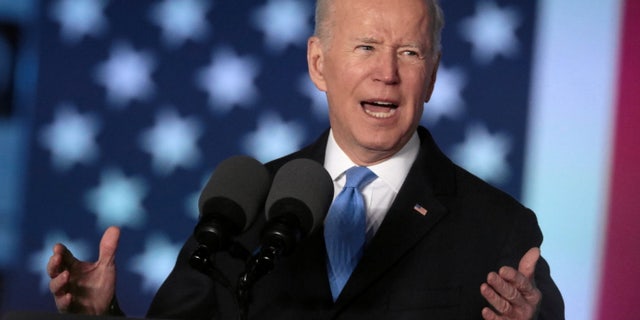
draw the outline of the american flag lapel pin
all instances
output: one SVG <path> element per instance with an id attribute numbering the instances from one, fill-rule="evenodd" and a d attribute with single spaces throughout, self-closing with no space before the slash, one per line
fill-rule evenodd
<path id="1" fill-rule="evenodd" d="M 428 210 L 420 205 L 419 204 L 415 204 L 413 208 L 415 211 L 423 216 L 425 216 L 428 212 Z"/>

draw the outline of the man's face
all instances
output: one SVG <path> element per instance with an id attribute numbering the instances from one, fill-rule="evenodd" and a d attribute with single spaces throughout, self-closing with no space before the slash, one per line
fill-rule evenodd
<path id="1" fill-rule="evenodd" d="M 412 136 L 422 115 L 423 103 L 430 98 L 440 55 L 434 55 L 430 41 L 428 9 L 423 0 L 334 0 L 335 10 L 329 16 L 330 26 L 328 39 L 310 38 L 308 46 L 308 59 L 311 78 L 319 89 L 327 93 L 330 121 L 336 141 L 353 161 L 361 165 L 369 165 L 385 160 L 400 150 Z"/>

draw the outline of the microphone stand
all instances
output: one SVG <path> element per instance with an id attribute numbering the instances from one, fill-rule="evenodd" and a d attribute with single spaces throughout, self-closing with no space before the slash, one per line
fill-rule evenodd
<path id="1" fill-rule="evenodd" d="M 297 221 L 293 222 L 288 219 L 275 219 L 275 221 L 268 222 L 262 237 L 262 243 L 265 243 L 256 254 L 251 258 L 247 260 L 245 271 L 239 278 L 237 284 L 236 298 L 239 308 L 239 320 L 247 320 L 249 312 L 249 307 L 251 300 L 251 290 L 254 284 L 264 276 L 273 270 L 277 259 L 284 254 L 290 253 L 297 242 L 301 237 L 300 229 L 298 225 Z M 292 222 L 294 227 L 292 229 Z"/>
<path id="2" fill-rule="evenodd" d="M 262 247 L 257 255 L 247 261 L 246 271 L 238 277 L 236 297 L 238 302 L 239 312 L 239 319 L 244 320 L 248 319 L 249 307 L 251 300 L 251 289 L 256 282 L 274 269 L 275 259 L 279 256 L 278 249 L 272 246 Z"/>
<path id="3" fill-rule="evenodd" d="M 234 258 L 245 261 L 245 271 L 238 277 L 235 294 L 229 280 L 215 265 L 214 261 L 215 251 L 210 249 L 206 244 L 201 243 L 193 253 L 189 262 L 192 267 L 208 276 L 231 292 L 238 307 L 238 320 L 247 320 L 249 315 L 249 308 L 251 301 L 251 291 L 255 283 L 274 269 L 276 261 L 280 256 L 291 253 L 296 244 L 302 237 L 302 233 L 299 220 L 292 215 L 284 215 L 267 222 L 261 236 L 263 244 L 255 255 L 251 255 L 247 249 L 237 242 L 231 242 L 226 250 Z"/>
<path id="4" fill-rule="evenodd" d="M 213 256 L 214 256 L 211 251 L 206 245 L 200 244 L 193 253 L 189 260 L 189 264 L 195 269 L 206 275 L 210 278 L 224 287 L 230 289 L 230 282 L 227 277 L 224 276 L 220 270 L 216 268 Z"/>
<path id="5" fill-rule="evenodd" d="M 195 269 L 208 276 L 209 278 L 218 283 L 226 289 L 236 298 L 236 302 L 240 310 L 243 310 L 237 296 L 234 296 L 233 290 L 230 280 L 215 266 L 214 257 L 215 255 L 209 247 L 201 243 L 192 254 L 189 261 L 190 265 Z M 251 256 L 250 252 L 240 244 L 238 242 L 232 241 L 227 249 L 227 251 L 231 257 L 244 261 L 248 261 Z M 240 319 L 246 319 L 246 315 L 242 318 L 242 311 L 240 313 L 241 318 Z"/>

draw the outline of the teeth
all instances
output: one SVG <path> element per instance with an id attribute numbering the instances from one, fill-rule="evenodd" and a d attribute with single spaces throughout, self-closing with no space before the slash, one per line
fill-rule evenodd
<path id="1" fill-rule="evenodd" d="M 375 101 L 371 103 L 377 105 L 382 106 L 394 106 L 394 104 L 393 103 L 385 102 L 384 102 Z"/>
<path id="2" fill-rule="evenodd" d="M 361 104 L 365 112 L 369 115 L 376 118 L 383 119 L 389 118 L 393 116 L 396 111 L 397 105 L 389 102 L 379 101 L 371 101 L 365 102 L 364 100 Z M 384 111 L 373 111 L 365 106 L 368 105 L 385 108 Z"/>
<path id="3" fill-rule="evenodd" d="M 394 109 L 389 109 L 389 111 L 387 112 L 375 112 L 365 109 L 364 111 L 369 115 L 374 117 L 382 119 L 391 117 L 397 111 Z"/>

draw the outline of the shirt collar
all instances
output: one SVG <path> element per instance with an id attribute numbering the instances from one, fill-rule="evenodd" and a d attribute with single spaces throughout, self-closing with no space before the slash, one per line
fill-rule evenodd
<path id="1" fill-rule="evenodd" d="M 398 192 L 419 152 L 420 142 L 416 131 L 401 150 L 385 161 L 369 167 L 377 176 L 391 187 L 396 192 Z M 337 144 L 331 129 L 327 143 L 324 166 L 334 181 L 338 180 L 347 169 L 356 165 L 344 152 Z"/>

